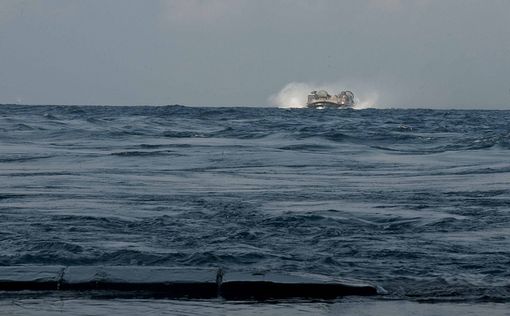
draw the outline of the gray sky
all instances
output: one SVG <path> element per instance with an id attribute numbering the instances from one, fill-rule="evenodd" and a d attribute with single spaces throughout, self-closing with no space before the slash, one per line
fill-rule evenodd
<path id="1" fill-rule="evenodd" d="M 481 108 L 510 109 L 510 1 L 504 0 L 165 0 L 0 0 L 0 103 L 49 104 L 170 104 L 228 106 L 267 106 L 276 102 L 278 92 L 285 87 L 327 87 L 353 90 L 361 99 L 380 107 Z"/>

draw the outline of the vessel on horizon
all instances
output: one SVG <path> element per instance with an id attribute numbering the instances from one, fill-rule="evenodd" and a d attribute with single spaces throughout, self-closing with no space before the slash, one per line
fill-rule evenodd
<path id="1" fill-rule="evenodd" d="M 355 100 L 354 95 L 350 90 L 342 91 L 336 95 L 331 95 L 325 90 L 320 90 L 318 91 L 312 91 L 308 96 L 307 104 L 307 108 L 314 108 L 318 109 L 327 108 L 352 108 L 355 104 Z"/>

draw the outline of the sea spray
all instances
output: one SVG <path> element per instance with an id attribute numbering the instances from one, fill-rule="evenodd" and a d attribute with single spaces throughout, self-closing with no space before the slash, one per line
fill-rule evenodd
<path id="1" fill-rule="evenodd" d="M 277 93 L 271 96 L 270 96 L 269 100 L 272 105 L 277 106 L 283 108 L 301 108 L 306 106 L 307 95 L 315 88 L 311 85 L 306 83 L 293 82 L 288 84 Z"/>

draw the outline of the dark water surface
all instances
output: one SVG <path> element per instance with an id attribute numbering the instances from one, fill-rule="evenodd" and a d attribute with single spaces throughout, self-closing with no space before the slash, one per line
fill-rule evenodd
<path id="1" fill-rule="evenodd" d="M 482 315 L 499 316 L 509 316 L 508 304 L 498 303 L 438 303 L 434 304 L 403 301 L 353 300 L 342 300 L 335 302 L 287 302 L 271 303 L 263 302 L 255 303 L 241 302 L 203 301 L 143 300 L 124 300 L 118 299 L 110 300 L 66 299 L 47 297 L 43 299 L 20 299 L 8 302 L 0 299 L 0 315 L 21 316 L 84 315 L 88 316 L 101 315 L 142 315 L 146 316 L 161 315 L 178 315 L 239 316 L 267 316 L 271 315 L 286 316 L 316 315 L 320 316 L 337 315 L 347 316 L 396 315 L 430 316 L 447 315 L 478 316 Z"/>
<path id="2" fill-rule="evenodd" d="M 256 108 L 125 107 L 0 106 L 0 265 L 128 265 L 207 266 L 244 270 L 300 271 L 365 280 L 384 287 L 392 298 L 438 302 L 510 302 L 510 111 L 368 110 L 323 110 Z"/>

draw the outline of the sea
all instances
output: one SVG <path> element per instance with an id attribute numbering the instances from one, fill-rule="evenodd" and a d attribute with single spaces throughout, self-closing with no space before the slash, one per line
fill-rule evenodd
<path id="1" fill-rule="evenodd" d="M 324 110 L 241 107 L 137 106 L 52 106 L 0 105 L 0 266 L 29 265 L 56 265 L 210 267 L 250 271 L 303 272 L 357 280 L 376 285 L 382 294 L 373 298 L 342 298 L 332 302 L 229 302 L 218 300 L 97 300 L 81 297 L 34 297 L 0 294 L 0 314 L 19 315 L 109 315 L 121 312 L 125 315 L 195 314 L 200 315 L 408 315 L 510 315 L 510 111 L 405 109 Z"/>

